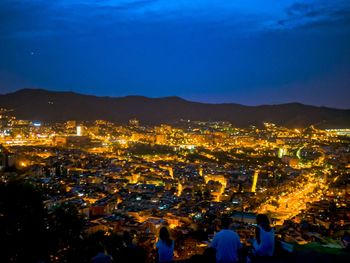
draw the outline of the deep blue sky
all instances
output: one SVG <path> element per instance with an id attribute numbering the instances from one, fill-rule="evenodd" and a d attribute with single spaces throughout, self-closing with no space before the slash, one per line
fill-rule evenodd
<path id="1" fill-rule="evenodd" d="M 344 0 L 175 0 L 54 0 L 0 0 L 0 94 L 27 87 L 34 87 L 55 90 L 67 90 L 90 94 L 111 96 L 140 95 L 155 97 L 177 95 L 191 100 L 209 102 L 233 102 L 251 105 L 284 103 L 296 101 L 309 104 L 330 106 L 340 108 L 350 108 L 350 0 Z"/>

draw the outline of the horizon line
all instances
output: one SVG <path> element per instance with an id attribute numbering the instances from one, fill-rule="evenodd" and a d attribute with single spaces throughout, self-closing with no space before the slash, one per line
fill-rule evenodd
<path id="1" fill-rule="evenodd" d="M 31 90 L 51 92 L 62 93 L 69 93 L 81 95 L 86 96 L 93 96 L 99 98 L 118 98 L 137 97 L 149 99 L 158 99 L 175 98 L 183 100 L 188 102 L 205 104 L 214 105 L 237 105 L 249 107 L 273 106 L 286 105 L 297 104 L 307 106 L 322 108 L 334 109 L 339 110 L 350 110 L 350 108 L 339 108 L 331 106 L 320 105 L 308 104 L 296 101 L 276 103 L 266 104 L 245 104 L 234 102 L 208 102 L 188 99 L 177 95 L 172 95 L 160 97 L 155 97 L 143 95 L 139 95 L 133 94 L 121 96 L 99 95 L 88 93 L 83 93 L 75 91 L 69 90 L 57 90 L 44 88 L 34 87 L 30 87 L 26 88 L 19 88 L 11 92 L 4 93 L 0 93 L 0 96 L 12 94 L 22 91 L 27 90 Z"/>

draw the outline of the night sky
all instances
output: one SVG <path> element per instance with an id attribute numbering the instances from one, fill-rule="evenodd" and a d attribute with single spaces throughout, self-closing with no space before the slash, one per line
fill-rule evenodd
<path id="1" fill-rule="evenodd" d="M 5 93 L 28 87 L 71 91 L 102 96 L 144 95 L 149 97 L 178 96 L 192 100 L 206 102 L 232 102 L 250 105 L 294 102 L 343 108 L 350 108 L 350 0 L 298 0 L 93 0 L 89 1 L 77 0 L 0 0 L 0 93 Z"/>

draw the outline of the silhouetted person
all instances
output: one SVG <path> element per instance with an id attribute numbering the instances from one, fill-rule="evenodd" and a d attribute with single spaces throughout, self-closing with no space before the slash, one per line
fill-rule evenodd
<path id="1" fill-rule="evenodd" d="M 140 263 L 145 262 L 146 258 L 146 253 L 144 249 L 134 244 L 133 241 L 132 235 L 127 231 L 126 230 L 123 234 L 123 248 L 122 253 L 121 262 L 136 262 Z"/>
<path id="2" fill-rule="evenodd" d="M 238 234 L 234 231 L 229 229 L 231 221 L 229 217 L 223 217 L 221 221 L 221 226 L 222 230 L 215 235 L 213 240 L 210 246 L 216 250 L 216 263 L 233 263 L 238 262 L 238 252 L 242 247 Z"/>
<path id="3" fill-rule="evenodd" d="M 269 257 L 273 256 L 275 247 L 275 237 L 274 230 L 271 228 L 269 220 L 266 214 L 258 214 L 256 219 L 257 223 L 256 232 L 256 240 L 253 241 L 253 252 L 255 256 L 260 257 Z"/>
<path id="4" fill-rule="evenodd" d="M 134 248 L 135 246 L 132 241 L 133 240 L 131 235 L 128 231 L 124 231 L 123 236 L 123 245 L 127 248 Z"/>
<path id="5" fill-rule="evenodd" d="M 103 246 L 99 244 L 97 248 L 97 254 L 91 259 L 91 263 L 112 263 L 113 261 L 112 257 L 110 255 L 106 254 L 105 250 Z"/>
<path id="6" fill-rule="evenodd" d="M 173 261 L 174 249 L 174 242 L 170 237 L 169 231 L 166 227 L 162 227 L 160 230 L 159 235 L 159 239 L 156 245 L 157 252 L 158 262 L 163 263 L 167 262 L 171 262 Z"/>

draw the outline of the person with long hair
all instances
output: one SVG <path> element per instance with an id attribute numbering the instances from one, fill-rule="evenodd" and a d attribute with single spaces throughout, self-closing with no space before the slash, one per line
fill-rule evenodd
<path id="1" fill-rule="evenodd" d="M 257 224 L 256 231 L 256 237 L 253 243 L 253 252 L 255 256 L 259 257 L 269 257 L 273 256 L 275 247 L 275 237 L 274 230 L 271 228 L 268 216 L 265 214 L 258 214 L 256 220 Z"/>
<path id="2" fill-rule="evenodd" d="M 165 227 L 161 227 L 159 234 L 159 239 L 156 245 L 158 262 L 161 263 L 173 262 L 174 248 L 174 242 L 175 241 L 170 238 L 170 234 L 167 228 Z"/>

